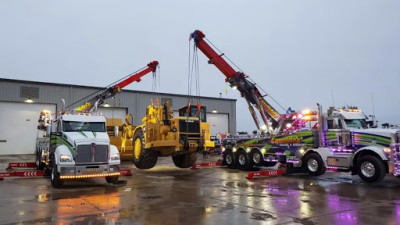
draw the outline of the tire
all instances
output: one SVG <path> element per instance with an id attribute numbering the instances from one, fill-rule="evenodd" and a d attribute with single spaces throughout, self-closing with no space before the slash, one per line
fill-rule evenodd
<path id="1" fill-rule="evenodd" d="M 249 154 L 244 150 L 239 150 L 236 155 L 236 164 L 239 169 L 244 171 L 249 170 L 253 167 L 252 166 L 250 162 Z"/>
<path id="2" fill-rule="evenodd" d="M 180 168 L 187 168 L 192 167 L 195 162 L 196 162 L 197 158 L 197 154 L 196 152 L 192 152 L 192 153 L 183 154 L 172 156 L 173 161 L 175 165 L 176 166 Z"/>
<path id="3" fill-rule="evenodd" d="M 253 150 L 250 154 L 250 158 L 249 156 L 251 166 L 262 166 L 264 162 L 263 156 L 261 152 L 258 150 Z"/>
<path id="4" fill-rule="evenodd" d="M 303 161 L 304 164 L 303 165 L 304 170 L 310 175 L 313 176 L 319 176 L 324 174 L 326 170 L 326 168 L 325 164 L 322 159 L 320 155 L 316 153 L 311 153 L 307 155 L 306 155 Z"/>
<path id="5" fill-rule="evenodd" d="M 60 174 L 57 169 L 57 166 L 53 160 L 51 174 L 51 183 L 54 188 L 61 188 L 64 182 L 64 181 L 60 179 Z"/>
<path id="6" fill-rule="evenodd" d="M 42 151 L 38 149 L 36 152 L 36 157 L 35 162 L 37 171 L 38 170 L 43 170 L 44 168 L 44 164 L 42 162 Z"/>
<path id="7" fill-rule="evenodd" d="M 140 129 L 135 134 L 133 140 L 133 148 L 134 146 L 133 153 L 133 161 L 136 167 L 140 169 L 149 169 L 154 167 L 157 162 L 158 157 L 157 152 L 151 149 L 146 149 L 144 148 L 145 144 L 143 133 Z"/>
<path id="8" fill-rule="evenodd" d="M 386 171 L 385 166 L 383 161 L 375 156 L 371 155 L 366 155 L 361 157 L 360 157 L 358 161 L 357 162 L 356 169 L 358 174 L 360 178 L 366 182 L 378 182 L 382 180 L 385 176 L 386 175 Z"/>
<path id="9" fill-rule="evenodd" d="M 107 183 L 116 184 L 118 183 L 119 176 L 108 176 L 106 177 L 105 178 L 105 179 Z"/>
<path id="10" fill-rule="evenodd" d="M 236 163 L 234 155 L 231 149 L 228 149 L 224 151 L 223 156 L 223 164 L 227 165 L 228 168 L 232 169 L 236 169 L 237 167 L 236 168 Z"/>

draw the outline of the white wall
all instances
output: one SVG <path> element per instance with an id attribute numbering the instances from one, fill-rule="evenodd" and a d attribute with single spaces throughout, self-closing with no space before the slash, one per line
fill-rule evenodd
<path id="1" fill-rule="evenodd" d="M 52 112 L 56 112 L 56 106 L 51 104 L 34 104 L 20 103 L 0 102 L 0 155 L 21 154 L 34 154 L 35 150 L 37 133 L 37 128 L 40 112 L 44 109 L 50 110 Z"/>

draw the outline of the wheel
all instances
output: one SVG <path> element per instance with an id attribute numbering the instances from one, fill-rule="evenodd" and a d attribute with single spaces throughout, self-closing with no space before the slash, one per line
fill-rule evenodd
<path id="1" fill-rule="evenodd" d="M 246 152 L 245 150 L 240 150 L 237 152 L 236 163 L 236 164 L 240 170 L 249 170 L 253 167 L 252 166 L 250 162 L 249 156 Z"/>
<path id="2" fill-rule="evenodd" d="M 109 176 L 105 177 L 107 183 L 116 184 L 118 183 L 119 176 Z"/>
<path id="3" fill-rule="evenodd" d="M 311 153 L 307 155 L 306 155 L 303 162 L 303 167 L 307 173 L 313 176 L 317 176 L 325 174 L 326 168 L 325 164 L 319 154 L 315 153 Z"/>
<path id="4" fill-rule="evenodd" d="M 385 177 L 386 173 L 384 162 L 380 159 L 372 155 L 365 155 L 360 158 L 357 162 L 357 166 L 356 167 L 359 177 L 366 182 L 376 182 L 380 181 Z"/>
<path id="5" fill-rule="evenodd" d="M 250 164 L 254 166 L 262 166 L 264 161 L 263 156 L 261 152 L 257 150 L 253 150 L 250 154 Z"/>
<path id="6" fill-rule="evenodd" d="M 53 187 L 58 188 L 62 187 L 64 181 L 60 179 L 60 174 L 57 169 L 57 166 L 54 161 L 52 165 L 51 178 L 51 183 Z"/>
<path id="7" fill-rule="evenodd" d="M 223 156 L 223 163 L 227 165 L 228 167 L 229 168 L 234 169 L 236 168 L 236 164 L 235 160 L 234 155 L 231 149 L 228 149 L 224 151 Z"/>
<path id="8" fill-rule="evenodd" d="M 36 153 L 36 157 L 35 162 L 37 171 L 38 170 L 43 170 L 44 168 L 44 164 L 42 162 L 42 152 L 39 148 Z"/>
<path id="9" fill-rule="evenodd" d="M 197 154 L 196 152 L 192 152 L 192 153 L 183 154 L 172 156 L 173 161 L 175 165 L 176 166 L 180 168 L 188 168 L 192 166 L 196 162 L 197 158 Z"/>
<path id="10" fill-rule="evenodd" d="M 133 139 L 134 143 L 133 160 L 136 167 L 140 169 L 149 169 L 154 167 L 157 161 L 158 157 L 157 152 L 151 149 L 146 149 L 144 148 L 145 144 L 145 142 L 143 134 L 141 130 L 138 130 L 135 134 Z"/>

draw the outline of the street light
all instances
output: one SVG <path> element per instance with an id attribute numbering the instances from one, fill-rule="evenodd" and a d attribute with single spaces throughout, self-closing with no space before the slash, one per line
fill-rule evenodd
<path id="1" fill-rule="evenodd" d="M 215 108 L 214 110 L 213 108 L 212 113 L 218 113 L 218 112 Z"/>

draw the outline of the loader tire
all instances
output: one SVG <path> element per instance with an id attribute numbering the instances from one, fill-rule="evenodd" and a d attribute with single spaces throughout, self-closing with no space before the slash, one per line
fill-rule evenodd
<path id="1" fill-rule="evenodd" d="M 195 152 L 190 153 L 184 154 L 172 156 L 173 161 L 176 166 L 180 168 L 187 168 L 192 167 L 195 162 L 196 162 L 197 158 L 197 153 Z"/>
<path id="2" fill-rule="evenodd" d="M 149 169 L 154 167 L 157 162 L 158 156 L 157 152 L 151 149 L 145 149 L 145 142 L 143 132 L 139 129 L 135 134 L 133 140 L 133 161 L 135 165 L 138 169 Z"/>

